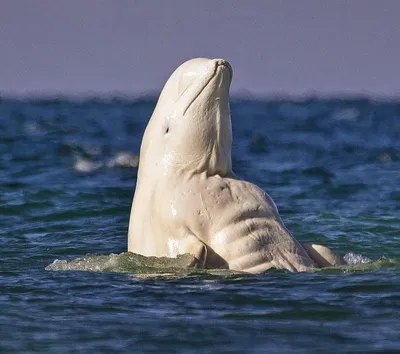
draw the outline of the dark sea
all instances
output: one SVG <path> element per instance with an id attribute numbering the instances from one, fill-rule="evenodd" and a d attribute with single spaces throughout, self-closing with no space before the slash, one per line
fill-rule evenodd
<path id="1" fill-rule="evenodd" d="M 133 100 L 123 99 L 94 99 L 0 100 L 0 353 L 138 353 L 142 352 L 193 353 L 243 352 L 248 353 L 400 353 L 400 101 L 378 101 L 364 98 L 233 100 L 231 106 L 234 139 L 233 164 L 236 173 L 266 190 L 276 203 L 286 225 L 299 241 L 308 241 L 327 245 L 356 265 L 305 273 L 272 270 L 260 275 L 237 274 L 226 271 L 177 270 L 130 263 L 134 257 L 120 253 L 126 252 L 129 216 L 136 178 L 139 149 L 143 131 L 155 105 L 155 98 Z M 55 264 L 63 265 L 67 271 L 45 270 Z"/>

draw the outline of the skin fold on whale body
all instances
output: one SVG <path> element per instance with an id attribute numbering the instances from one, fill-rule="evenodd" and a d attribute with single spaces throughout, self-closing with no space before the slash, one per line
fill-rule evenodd
<path id="1" fill-rule="evenodd" d="M 190 253 L 196 257 L 196 267 L 215 268 L 225 268 L 253 273 L 263 272 L 271 268 L 286 269 L 292 271 L 306 271 L 318 267 L 340 264 L 341 259 L 326 247 L 312 244 L 300 244 L 284 226 L 274 202 L 264 191 L 253 184 L 236 177 L 232 170 L 231 156 L 232 134 L 229 101 L 229 90 L 232 78 L 232 69 L 229 63 L 222 59 L 197 58 L 187 61 L 177 68 L 165 84 L 144 134 L 141 147 L 137 181 L 131 211 L 128 234 L 128 251 L 148 256 L 175 257 L 179 254 Z"/>

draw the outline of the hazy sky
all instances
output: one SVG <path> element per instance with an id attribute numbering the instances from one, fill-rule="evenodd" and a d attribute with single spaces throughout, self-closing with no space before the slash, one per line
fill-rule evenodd
<path id="1" fill-rule="evenodd" d="M 246 91 L 261 95 L 279 94 L 330 93 L 372 93 L 378 95 L 400 95 L 400 1 L 378 0 L 275 0 L 86 0 L 0 0 L 0 93 L 39 94 L 121 93 L 136 95 L 151 91 L 158 92 L 172 71 L 184 60 L 197 56 L 222 57 L 230 61 L 234 70 L 233 92 Z"/>

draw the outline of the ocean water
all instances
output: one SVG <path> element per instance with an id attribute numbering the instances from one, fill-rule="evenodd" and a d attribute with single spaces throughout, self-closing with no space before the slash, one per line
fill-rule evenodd
<path id="1" fill-rule="evenodd" d="M 345 353 L 400 352 L 400 102 L 360 99 L 248 100 L 233 100 L 231 106 L 234 138 L 233 163 L 235 172 L 265 189 L 275 201 L 285 223 L 298 240 L 321 243 L 361 265 L 308 273 L 293 273 L 273 270 L 259 275 L 236 274 L 228 271 L 210 271 L 140 267 L 127 272 L 125 255 L 129 215 L 136 177 L 137 158 L 143 131 L 156 101 L 150 98 L 135 100 L 0 100 L 0 353 L 105 353 L 171 352 L 187 353 L 204 352 L 293 353 L 328 352 Z M 48 264 L 79 264 L 67 272 L 45 270 Z"/>

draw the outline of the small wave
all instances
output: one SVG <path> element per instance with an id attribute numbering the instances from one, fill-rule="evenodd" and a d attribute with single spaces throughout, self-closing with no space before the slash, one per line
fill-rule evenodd
<path id="1" fill-rule="evenodd" d="M 139 159 L 137 155 L 127 152 L 119 152 L 121 153 L 117 153 L 115 157 L 110 160 L 107 164 L 107 167 L 112 168 L 136 168 L 138 165 Z"/>
<path id="2" fill-rule="evenodd" d="M 100 162 L 95 162 L 87 159 L 81 158 L 77 158 L 75 162 L 73 167 L 75 171 L 83 173 L 89 173 L 94 171 L 97 170 L 103 166 L 104 165 Z"/>
<path id="3" fill-rule="evenodd" d="M 347 253 L 343 258 L 347 265 L 353 265 L 364 264 L 372 262 L 372 260 L 359 254 L 357 254 L 350 252 L 351 253 Z"/>
<path id="4" fill-rule="evenodd" d="M 89 255 L 71 260 L 55 260 L 44 269 L 48 271 L 75 271 L 98 272 L 107 272 L 126 273 L 141 277 L 166 276 L 170 277 L 205 276 L 241 276 L 251 274 L 225 269 L 196 269 L 191 266 L 196 259 L 190 254 L 178 255 L 177 258 L 159 257 L 148 257 L 130 252 L 124 252 L 120 254 L 98 255 Z M 384 268 L 393 267 L 400 267 L 400 260 L 388 259 L 383 257 L 375 261 L 361 255 L 352 253 L 348 253 L 343 257 L 347 264 L 345 265 L 314 270 L 338 273 L 345 273 L 359 271 L 373 271 Z"/>
<path id="5" fill-rule="evenodd" d="M 104 167 L 111 168 L 137 168 L 139 159 L 137 155 L 131 153 L 125 152 L 118 153 L 106 163 L 102 162 L 96 162 L 87 158 L 79 157 L 76 158 L 73 168 L 75 171 L 83 173 L 90 173 L 100 169 Z"/>
<path id="6" fill-rule="evenodd" d="M 194 257 L 188 254 L 180 255 L 176 258 L 158 257 L 149 257 L 129 252 L 125 252 L 120 254 L 100 255 L 88 255 L 84 257 L 75 259 L 69 261 L 65 260 L 55 260 L 45 268 L 47 270 L 58 271 L 77 270 L 93 272 L 119 272 L 138 273 L 158 270 L 160 272 L 165 271 L 169 271 L 172 269 L 187 269 L 194 259 Z"/>
<path id="7" fill-rule="evenodd" d="M 46 124 L 43 122 L 28 122 L 30 123 L 26 123 L 24 127 L 25 133 L 29 135 L 40 135 L 49 133 L 50 130 L 48 124 Z"/>
<path id="8" fill-rule="evenodd" d="M 383 257 L 375 260 L 372 260 L 359 254 L 351 253 L 347 253 L 343 258 L 347 264 L 341 266 L 318 269 L 318 271 L 322 271 L 330 273 L 338 274 L 342 273 L 365 272 L 370 272 L 377 271 L 382 269 L 391 268 L 400 268 L 400 259 L 395 259 Z"/>
<path id="9" fill-rule="evenodd" d="M 148 257 L 130 252 L 125 252 L 120 254 L 100 255 L 91 255 L 67 261 L 56 259 L 44 269 L 50 271 L 76 271 L 99 272 L 112 272 L 133 274 L 140 277 L 164 275 L 173 276 L 195 276 L 200 274 L 216 276 L 220 276 L 243 275 L 245 273 L 223 269 L 196 269 L 191 266 L 196 259 L 191 255 L 187 254 L 179 255 L 175 258 L 161 257 Z"/>
<path id="10" fill-rule="evenodd" d="M 332 119 L 334 120 L 338 120 L 353 121 L 357 119 L 359 117 L 360 113 L 358 109 L 354 107 L 350 107 L 348 108 L 340 108 L 335 110 L 332 114 Z"/>

